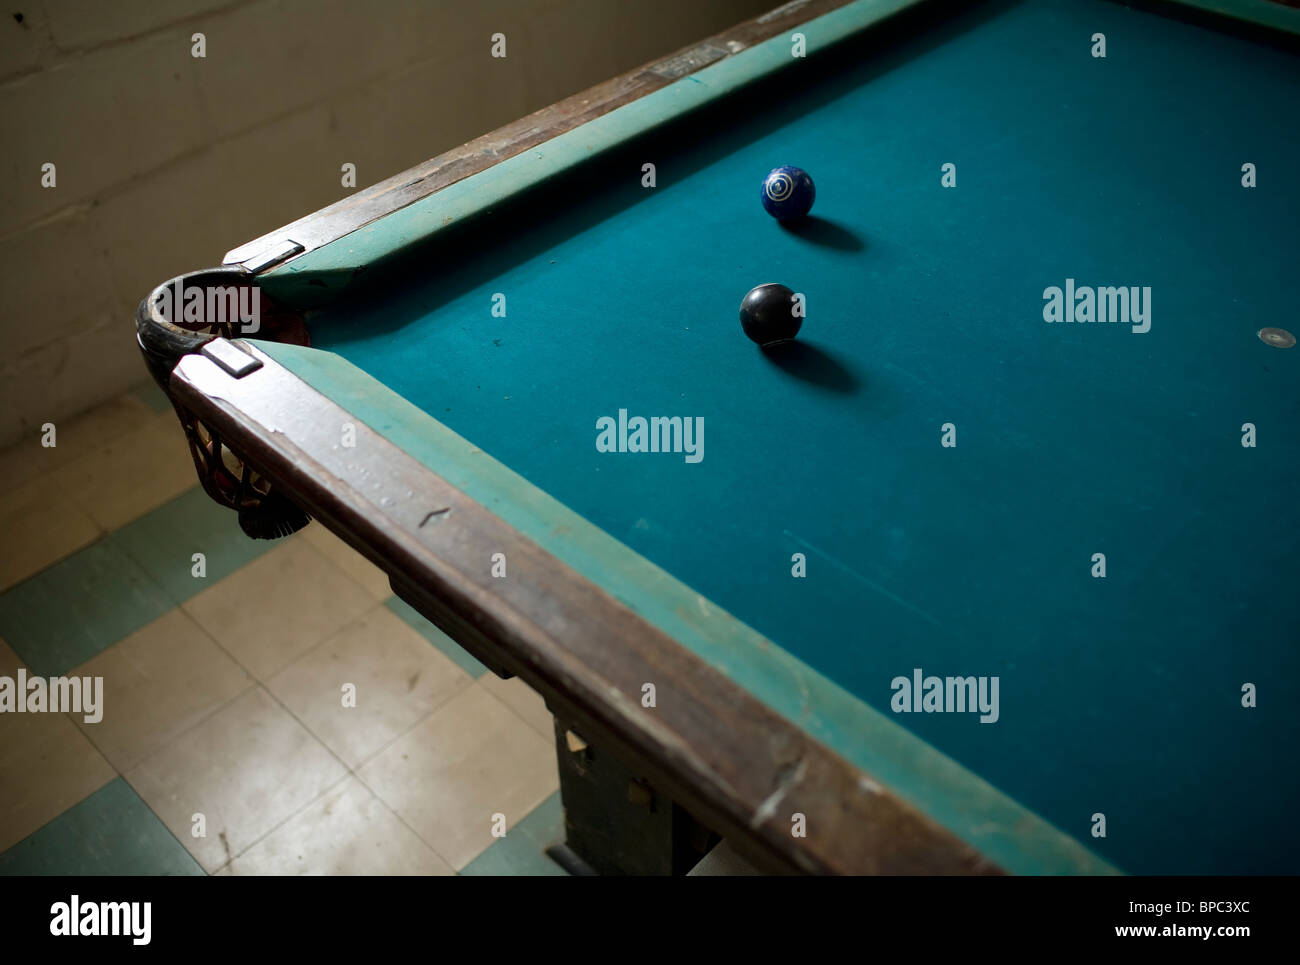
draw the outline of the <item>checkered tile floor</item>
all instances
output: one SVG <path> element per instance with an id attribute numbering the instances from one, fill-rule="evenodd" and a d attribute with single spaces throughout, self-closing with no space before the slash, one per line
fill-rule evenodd
<path id="1" fill-rule="evenodd" d="M 247 540 L 230 512 L 212 503 L 198 488 L 177 420 L 162 395 L 150 386 L 58 426 L 55 448 L 26 443 L 0 454 L 0 676 L 96 676 L 104 678 L 103 719 L 89 724 L 77 713 L 0 713 L 0 874 L 563 874 L 542 852 L 563 832 L 549 717 L 540 699 L 518 681 L 499 680 L 393 595 L 382 573 L 319 525 L 272 543 Z M 492 835 L 497 814 L 505 815 L 506 836 Z M 355 706 L 344 706 L 344 686 L 355 688 Z M 206 573 L 196 577 L 194 554 L 202 554 Z"/>

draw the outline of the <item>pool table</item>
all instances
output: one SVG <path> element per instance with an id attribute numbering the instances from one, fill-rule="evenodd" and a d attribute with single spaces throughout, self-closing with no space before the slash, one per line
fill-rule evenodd
<path id="1" fill-rule="evenodd" d="M 797 1 L 530 116 L 229 252 L 222 266 L 164 282 L 141 303 L 136 329 L 147 363 L 178 409 L 203 486 L 255 537 L 283 536 L 316 519 L 388 572 L 394 590 L 495 672 L 518 675 L 544 697 L 554 717 L 567 838 L 554 852 L 575 871 L 682 873 L 720 837 L 759 870 L 822 873 L 1214 874 L 1300 871 L 1296 751 L 1300 738 L 1300 354 L 1292 292 L 1300 226 L 1300 11 L 1260 0 L 1127 5 L 1106 0 L 940 3 L 903 0 Z M 737 309 L 747 290 L 771 281 L 800 292 L 806 317 L 795 341 L 761 349 L 743 335 Z M 808 218 L 779 224 L 759 204 L 762 177 L 782 163 L 810 171 L 818 195 Z"/>

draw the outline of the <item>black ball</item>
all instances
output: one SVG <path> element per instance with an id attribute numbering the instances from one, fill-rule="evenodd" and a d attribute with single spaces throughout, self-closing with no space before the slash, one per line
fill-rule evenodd
<path id="1" fill-rule="evenodd" d="M 801 316 L 795 314 L 794 291 L 781 284 L 770 283 L 755 287 L 742 300 L 739 315 L 743 330 L 750 339 L 763 347 L 792 339 L 799 333 L 803 320 Z"/>

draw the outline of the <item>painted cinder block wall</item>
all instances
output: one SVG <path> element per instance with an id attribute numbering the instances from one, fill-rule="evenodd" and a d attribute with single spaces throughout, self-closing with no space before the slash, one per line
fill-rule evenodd
<path id="1" fill-rule="evenodd" d="M 0 447 L 37 434 L 42 424 L 68 417 L 144 380 L 131 326 L 136 305 L 152 285 L 181 272 L 217 264 L 227 250 L 344 196 L 340 166 L 355 163 L 359 189 L 586 87 L 776 6 L 775 0 L 31 0 L 13 0 L 0 22 Z M 506 34 L 507 57 L 491 57 L 491 36 Z M 55 187 L 41 186 L 45 164 L 54 164 Z M 195 33 L 203 33 L 206 57 L 193 57 Z"/>

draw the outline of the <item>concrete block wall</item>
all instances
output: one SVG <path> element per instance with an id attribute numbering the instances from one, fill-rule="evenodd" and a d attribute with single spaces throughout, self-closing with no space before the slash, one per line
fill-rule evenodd
<path id="1" fill-rule="evenodd" d="M 37 434 L 42 423 L 67 417 L 144 380 L 132 333 L 133 310 L 150 286 L 178 273 L 217 264 L 227 250 L 344 196 L 340 167 L 356 164 L 358 189 L 600 81 L 777 5 L 774 0 L 16 0 L 0 21 L 0 447 Z M 490 57 L 491 34 L 507 35 L 507 58 Z M 56 186 L 42 187 L 42 165 L 55 164 Z M 206 57 L 191 55 L 195 33 L 205 37 Z"/>

